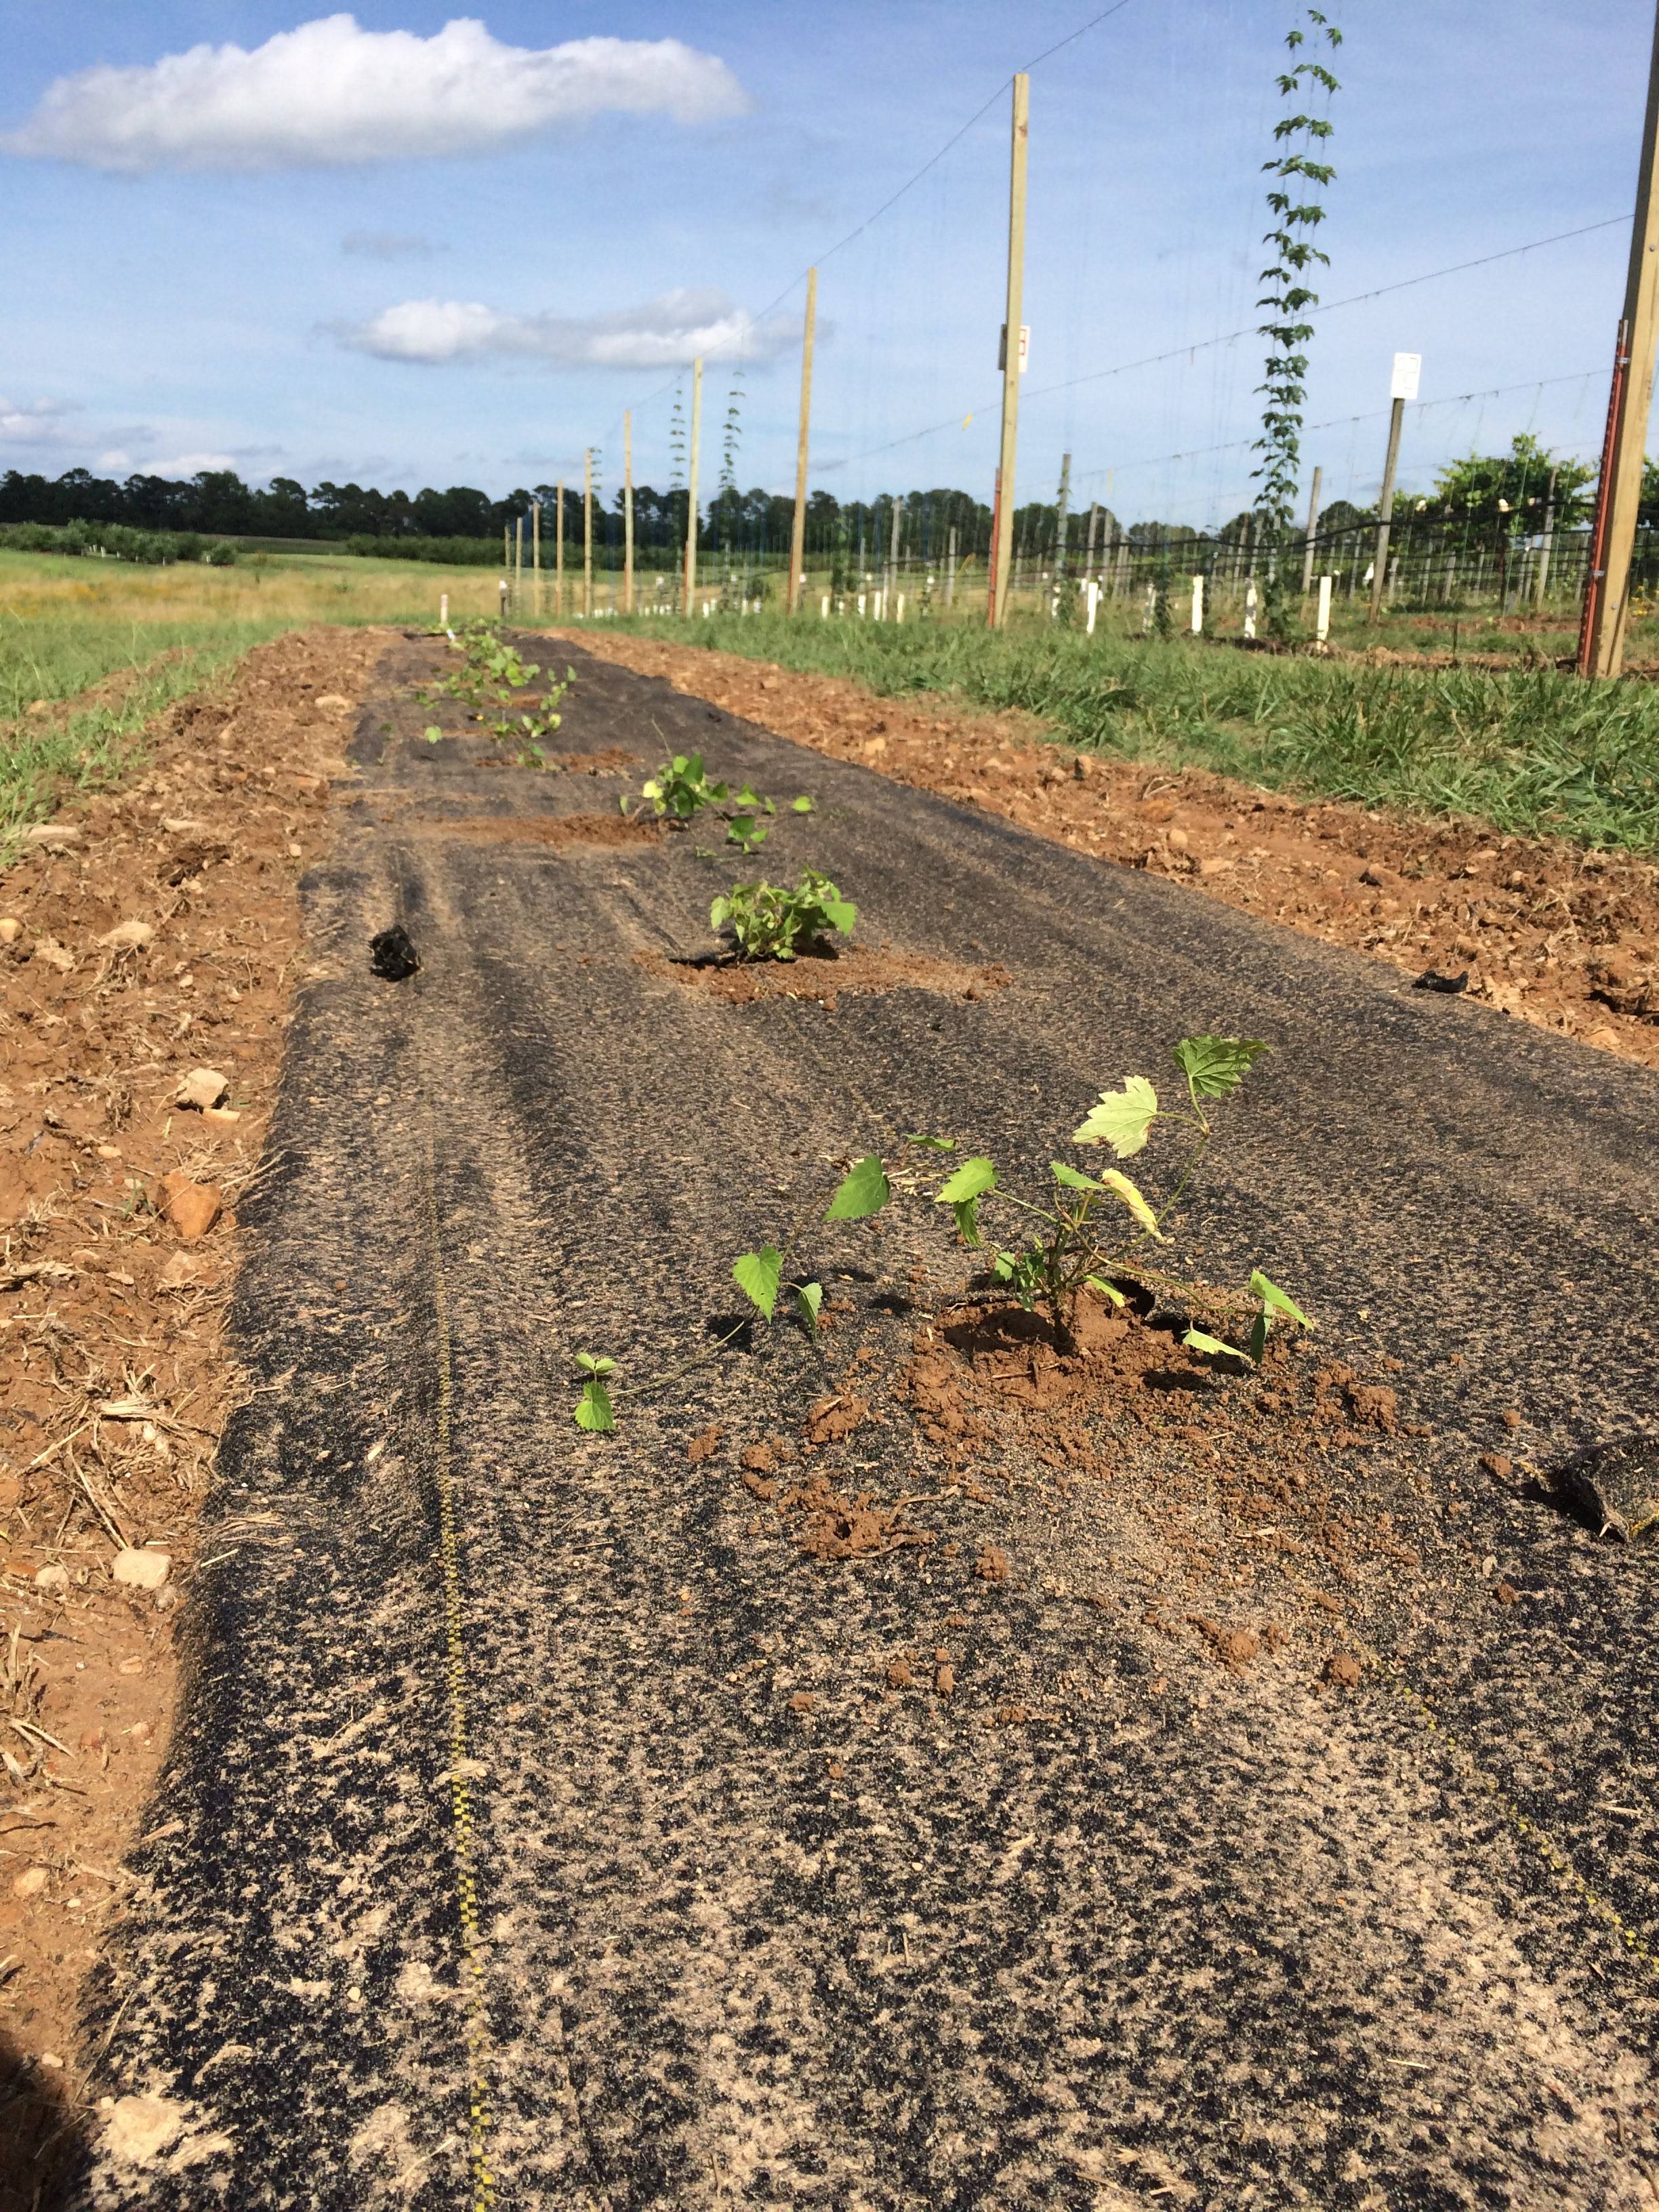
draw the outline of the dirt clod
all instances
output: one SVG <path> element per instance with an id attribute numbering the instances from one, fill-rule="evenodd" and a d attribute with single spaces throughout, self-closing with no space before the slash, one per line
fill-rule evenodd
<path id="1" fill-rule="evenodd" d="M 167 1553 L 148 1547 L 126 1547 L 117 1553 L 111 1563 L 112 1577 L 118 1584 L 147 1591 L 162 1589 L 171 1573 L 172 1561 Z"/>
<path id="2" fill-rule="evenodd" d="M 174 1225 L 182 1241 L 189 1244 L 198 1241 L 211 1230 L 220 1217 L 223 1197 L 219 1187 L 198 1183 L 182 1171 L 173 1171 L 162 1177 L 159 1188 L 161 1201 L 158 1210 Z"/>
<path id="3" fill-rule="evenodd" d="M 1328 1658 L 1324 1670 L 1325 1680 L 1339 1686 L 1350 1689 L 1358 1686 L 1362 1678 L 1363 1670 L 1360 1661 L 1351 1654 L 1335 1652 Z"/>

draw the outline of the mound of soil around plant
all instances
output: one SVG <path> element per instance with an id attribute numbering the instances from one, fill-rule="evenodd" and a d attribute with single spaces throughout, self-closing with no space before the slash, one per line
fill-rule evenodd
<path id="1" fill-rule="evenodd" d="M 631 819 L 618 813 L 580 813 L 565 816 L 550 815 L 416 818 L 414 833 L 427 837 L 476 843 L 529 843 L 558 848 L 584 846 L 611 848 L 659 843 L 661 833 L 655 821 Z"/>
<path id="2" fill-rule="evenodd" d="M 1480 823 L 1395 817 L 1338 802 L 1301 802 L 1222 776 L 1060 750 L 1030 717 L 980 714 L 939 698 L 884 699 L 846 679 L 800 675 L 734 655 L 595 629 L 580 641 L 594 655 L 668 679 L 674 687 L 836 757 L 862 763 L 896 780 L 1001 814 L 1035 831 L 1103 858 L 1176 878 L 1208 896 L 1311 935 L 1368 952 L 1408 973 L 1470 971 L 1468 994 L 1515 1016 L 1651 1066 L 1659 1066 L 1659 867 L 1642 859 L 1556 841 L 1501 835 Z"/>
<path id="3" fill-rule="evenodd" d="M 731 954 L 677 958 L 654 952 L 638 953 L 635 959 L 648 970 L 726 1004 L 746 1005 L 776 998 L 814 1000 L 832 1007 L 840 995 L 871 995 L 909 988 L 971 1002 L 1008 987 L 1012 977 L 1000 963 L 977 967 L 924 956 L 854 945 L 838 950 L 809 951 L 789 961 L 744 961 Z"/>

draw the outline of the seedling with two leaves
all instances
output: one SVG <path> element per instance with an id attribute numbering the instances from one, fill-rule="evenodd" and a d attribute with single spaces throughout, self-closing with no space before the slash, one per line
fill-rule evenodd
<path id="1" fill-rule="evenodd" d="M 737 1258 L 732 1268 L 732 1279 L 766 1323 L 774 1322 L 780 1297 L 787 1297 L 792 1309 L 808 1329 L 816 1332 L 824 1293 L 820 1280 L 795 1279 L 789 1273 L 794 1251 L 823 1197 L 819 1198 L 804 1212 L 781 1246 L 769 1243 Z M 880 1158 L 870 1155 L 854 1164 L 841 1179 L 820 1218 L 825 1223 L 860 1220 L 879 1212 L 890 1197 L 890 1186 Z M 574 1355 L 575 1365 L 583 1380 L 574 1416 L 578 1426 L 591 1432 L 611 1432 L 616 1426 L 614 1397 L 624 1394 L 609 1380 L 617 1370 L 615 1359 L 583 1351 Z M 676 1379 L 717 1354 L 742 1331 L 739 1323 L 702 1354 L 666 1375 L 654 1376 L 633 1386 L 631 1395 L 643 1395 Z"/>

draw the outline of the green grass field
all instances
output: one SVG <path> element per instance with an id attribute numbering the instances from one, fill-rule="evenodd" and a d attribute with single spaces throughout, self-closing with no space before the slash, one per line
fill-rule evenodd
<path id="1" fill-rule="evenodd" d="M 436 618 L 441 593 L 447 592 L 455 616 L 494 611 L 497 586 L 494 571 L 377 561 L 263 556 L 222 569 L 191 563 L 163 568 L 0 551 L 0 865 L 15 851 L 20 830 L 47 811 L 66 784 L 92 785 L 107 780 L 130 754 L 135 735 L 170 702 L 195 690 L 252 647 L 289 629 L 318 623 L 429 623 Z M 63 709 L 60 706 L 100 685 L 107 696 Z"/>
<path id="2" fill-rule="evenodd" d="M 1031 619 L 998 635 L 966 622 L 886 623 L 767 615 L 617 623 L 647 636 L 773 660 L 792 670 L 848 677 L 887 696 L 936 691 L 984 708 L 1019 708 L 1042 719 L 1073 744 L 1132 757 L 1203 767 L 1268 787 L 1419 811 L 1480 816 L 1505 831 L 1566 836 L 1598 845 L 1659 850 L 1659 688 L 1644 681 L 1590 686 L 1547 667 L 1497 672 L 1468 667 L 1433 670 L 1244 652 L 1221 643 L 1082 634 Z"/>
<path id="3" fill-rule="evenodd" d="M 1659 851 L 1659 687 L 1643 682 L 1589 687 L 1548 667 L 1428 669 L 1242 652 L 1226 642 L 1142 638 L 1121 607 L 1092 639 L 1022 611 L 1005 634 L 994 636 L 964 605 L 958 619 L 884 623 L 778 616 L 635 619 L 638 634 L 766 659 L 796 670 L 848 676 L 889 696 L 933 690 L 981 708 L 1024 709 L 1073 744 L 1128 757 L 1205 767 L 1275 787 L 1426 812 L 1476 815 L 1508 831 L 1564 834 L 1592 843 Z M 454 617 L 495 611 L 495 571 L 354 558 L 263 556 L 223 569 L 194 564 L 161 568 L 0 552 L 0 860 L 67 783 L 102 781 L 117 770 L 147 720 L 255 644 L 289 629 L 318 623 L 430 624 L 446 592 Z M 1381 642 L 1406 649 L 1429 641 L 1409 616 L 1383 624 Z M 1462 633 L 1465 650 L 1486 650 L 1482 638 Z M 101 684 L 108 696 L 86 702 L 80 696 Z"/>

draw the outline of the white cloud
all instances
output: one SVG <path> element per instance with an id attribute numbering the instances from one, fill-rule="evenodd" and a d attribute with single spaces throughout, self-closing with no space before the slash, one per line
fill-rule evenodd
<path id="1" fill-rule="evenodd" d="M 428 257 L 447 249 L 421 234 L 406 234 L 386 232 L 352 231 L 341 240 L 341 251 L 347 255 L 384 260 Z"/>
<path id="2" fill-rule="evenodd" d="M 147 459 L 136 465 L 136 472 L 147 476 L 178 480 L 186 479 L 202 471 L 235 471 L 239 468 L 238 457 L 221 453 L 196 452 L 159 459 Z"/>
<path id="3" fill-rule="evenodd" d="M 454 19 L 428 39 L 407 31 L 370 32 L 340 13 L 277 33 L 256 49 L 203 44 L 145 66 L 98 65 L 52 83 L 32 117 L 0 140 L 0 149 L 134 175 L 165 167 L 242 171 L 347 164 L 476 153 L 604 112 L 665 114 L 683 124 L 717 120 L 746 112 L 750 100 L 725 62 L 672 39 L 648 41 L 593 36 L 539 50 L 501 45 L 477 19 Z"/>
<path id="4" fill-rule="evenodd" d="M 793 342 L 797 329 L 792 319 L 774 316 L 763 324 L 718 290 L 676 289 L 634 308 L 586 318 L 514 314 L 478 303 L 413 299 L 388 307 L 362 324 L 336 327 L 341 343 L 384 360 L 428 365 L 517 358 L 565 368 L 589 367 L 647 369 L 678 367 L 696 358 L 767 360 Z"/>
<path id="5" fill-rule="evenodd" d="M 23 404 L 0 396 L 0 438 L 27 444 L 52 444 L 61 441 L 60 418 L 70 410 L 67 404 L 44 398 Z"/>

